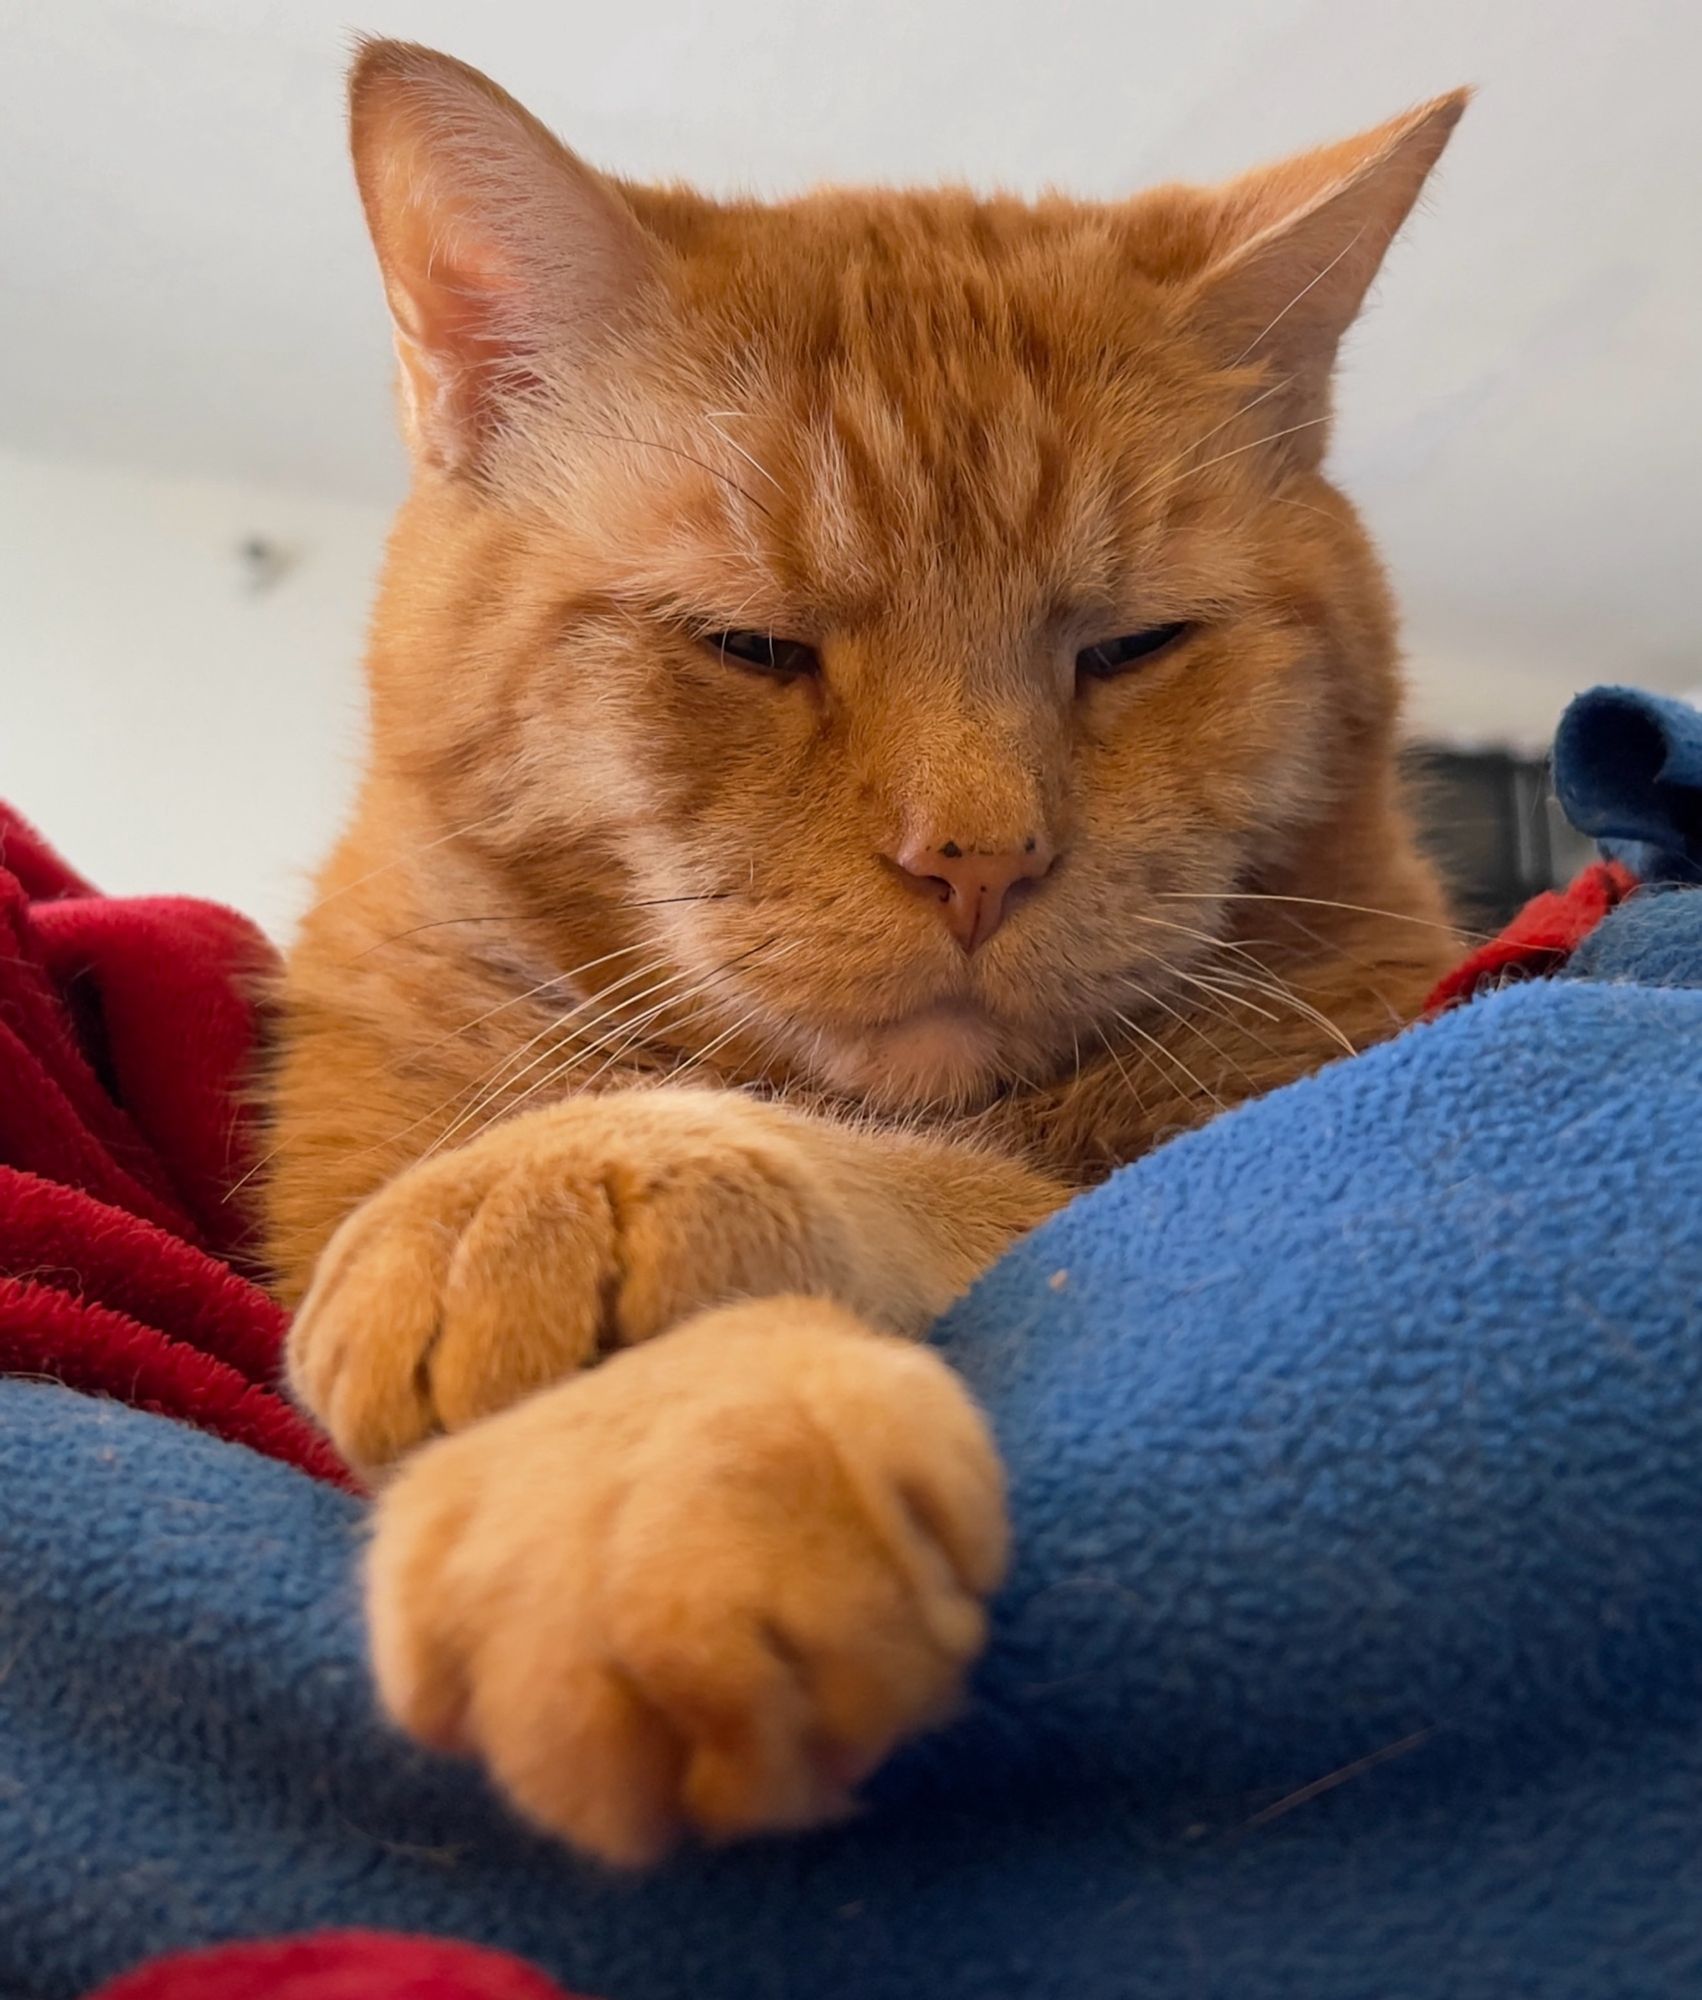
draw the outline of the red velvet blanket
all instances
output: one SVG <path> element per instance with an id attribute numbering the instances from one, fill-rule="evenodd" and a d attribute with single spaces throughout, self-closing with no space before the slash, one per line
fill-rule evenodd
<path id="1" fill-rule="evenodd" d="M 329 1447 L 275 1388 L 285 1315 L 243 1271 L 249 1231 L 239 1185 L 254 1165 L 246 1104 L 256 1035 L 256 992 L 275 963 L 270 948 L 246 920 L 213 905 L 177 898 L 106 899 L 84 882 L 18 817 L 0 805 L 0 1373 L 37 1375 L 183 1420 L 344 1485 L 354 1483 Z"/>

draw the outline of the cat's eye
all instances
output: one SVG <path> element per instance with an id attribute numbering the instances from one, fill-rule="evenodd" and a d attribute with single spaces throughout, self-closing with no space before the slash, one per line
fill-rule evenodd
<path id="1" fill-rule="evenodd" d="M 1078 674 L 1089 679 L 1108 679 L 1132 672 L 1179 645 L 1195 628 L 1188 620 L 1146 628 L 1095 644 L 1078 653 L 1076 663 Z"/>
<path id="2" fill-rule="evenodd" d="M 730 661 L 776 677 L 790 679 L 819 673 L 821 662 L 815 648 L 804 642 L 760 631 L 736 629 L 704 635 L 702 643 L 724 661 Z"/>

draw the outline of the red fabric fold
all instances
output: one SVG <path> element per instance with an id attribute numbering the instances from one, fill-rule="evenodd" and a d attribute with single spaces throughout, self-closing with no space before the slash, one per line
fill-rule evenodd
<path id="1" fill-rule="evenodd" d="M 329 1446 L 277 1389 L 286 1315 L 234 1262 L 251 1242 L 252 1219 L 240 1191 L 254 1164 L 246 1080 L 258 1041 L 257 994 L 277 961 L 263 937 L 238 915 L 209 904 L 170 898 L 102 898 L 21 819 L 0 806 L 0 1372 L 43 1377 L 194 1424 L 327 1480 L 356 1485 Z"/>
<path id="2" fill-rule="evenodd" d="M 1638 886 L 1636 878 L 1619 863 L 1599 862 L 1584 869 L 1565 890 L 1542 893 L 1529 901 L 1501 933 L 1485 942 L 1434 987 L 1424 1011 L 1431 1015 L 1511 978 L 1538 977 L 1556 971 L 1602 919 Z"/>

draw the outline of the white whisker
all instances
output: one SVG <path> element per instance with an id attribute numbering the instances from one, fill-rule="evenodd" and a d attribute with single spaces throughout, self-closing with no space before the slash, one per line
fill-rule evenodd
<path id="1" fill-rule="evenodd" d="M 1210 899 L 1242 902 L 1251 901 L 1325 908 L 1402 922 L 1455 935 L 1486 937 L 1486 933 L 1465 931 L 1452 924 L 1419 917 L 1407 913 L 1330 899 L 1283 894 L 1241 891 L 1211 892 Z M 1200 901 L 1207 899 L 1185 892 L 1163 895 L 1164 900 Z"/>
<path id="2" fill-rule="evenodd" d="M 1239 367 L 1286 316 L 1349 255 L 1365 234 L 1363 224 L 1327 264 L 1311 278 L 1265 326 L 1235 359 L 1231 366 Z"/>
<path id="3" fill-rule="evenodd" d="M 445 1146 L 523 1076 L 551 1059 L 560 1043 L 516 1069 L 515 1065 L 540 1043 L 557 1035 L 588 1008 L 608 999 L 610 995 L 659 971 L 668 961 L 660 957 L 610 983 L 598 994 L 551 1018 L 540 1030 L 489 1068 L 471 1089 L 473 1099 L 432 1142 L 421 1158 L 428 1158 Z M 634 1002 L 632 996 L 598 1012 L 587 1026 L 593 1026 Z M 643 1000 L 656 990 L 653 985 L 636 998 Z M 450 1102 L 468 1093 L 466 1088 L 455 1093 Z M 568 1029 L 569 1039 L 575 1031 Z"/>
<path id="4" fill-rule="evenodd" d="M 419 855 L 489 826 L 502 817 L 502 813 L 492 813 L 482 818 L 459 826 L 391 860 L 365 872 L 322 898 L 303 913 L 302 922 L 363 885 L 410 862 Z"/>
<path id="5" fill-rule="evenodd" d="M 705 420 L 726 445 L 736 453 L 778 492 L 785 492 L 780 483 L 754 455 L 723 430 L 718 419 L 738 417 L 741 413 L 733 411 L 713 411 L 704 413 Z"/>
<path id="6" fill-rule="evenodd" d="M 1288 385 L 1291 378 L 1285 377 L 1268 385 L 1257 395 L 1250 398 L 1196 439 L 1183 451 L 1161 466 L 1136 491 L 1132 498 L 1137 501 L 1162 486 L 1168 474 L 1180 466 L 1206 443 Z"/>
<path id="7" fill-rule="evenodd" d="M 1193 1035 L 1223 1063 L 1236 1070 L 1249 1085 L 1258 1088 L 1257 1080 L 1250 1075 L 1234 1057 L 1227 1054 L 1200 1026 L 1198 1022 L 1190 1019 L 1156 992 L 1141 986 L 1136 992 L 1147 1003 L 1160 1009 L 1187 1032 Z M 1236 1025 L 1228 1016 L 1220 1013 L 1217 1017 L 1225 1022 L 1226 1027 Z"/>
<path id="8" fill-rule="evenodd" d="M 1196 1091 L 1211 1101 L 1220 1110 L 1225 1108 L 1222 1101 L 1185 1062 L 1165 1045 L 1160 1039 L 1131 1020 L 1119 1010 L 1113 1009 L 1114 1018 L 1158 1056 L 1167 1061 L 1191 1083 Z"/>

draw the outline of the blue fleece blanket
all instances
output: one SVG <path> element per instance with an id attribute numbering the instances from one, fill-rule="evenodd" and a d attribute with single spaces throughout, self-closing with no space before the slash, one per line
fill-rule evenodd
<path id="1" fill-rule="evenodd" d="M 1702 1994 L 1702 991 L 1637 983 L 1638 947 L 1602 934 L 1610 978 L 1503 991 L 1178 1141 L 1064 1213 L 997 1268 L 939 1334 L 992 1412 L 1011 1471 L 1019 1554 L 974 1705 L 955 1729 L 902 1755 L 876 1783 L 867 1816 L 830 1834 L 683 1859 L 645 1880 L 610 1879 L 513 1827 L 472 1770 L 421 1758 L 375 1723 L 352 1590 L 360 1507 L 280 1466 L 169 1423 L 31 1383 L 0 1386 L 0 1992 L 59 2000 L 149 1953 L 209 1940 L 358 1921 L 505 1944 L 607 2000 L 1008 2000 L 1490 1999 Z M 1652 900 L 1679 914 L 1702 902 L 1683 890 Z"/>

